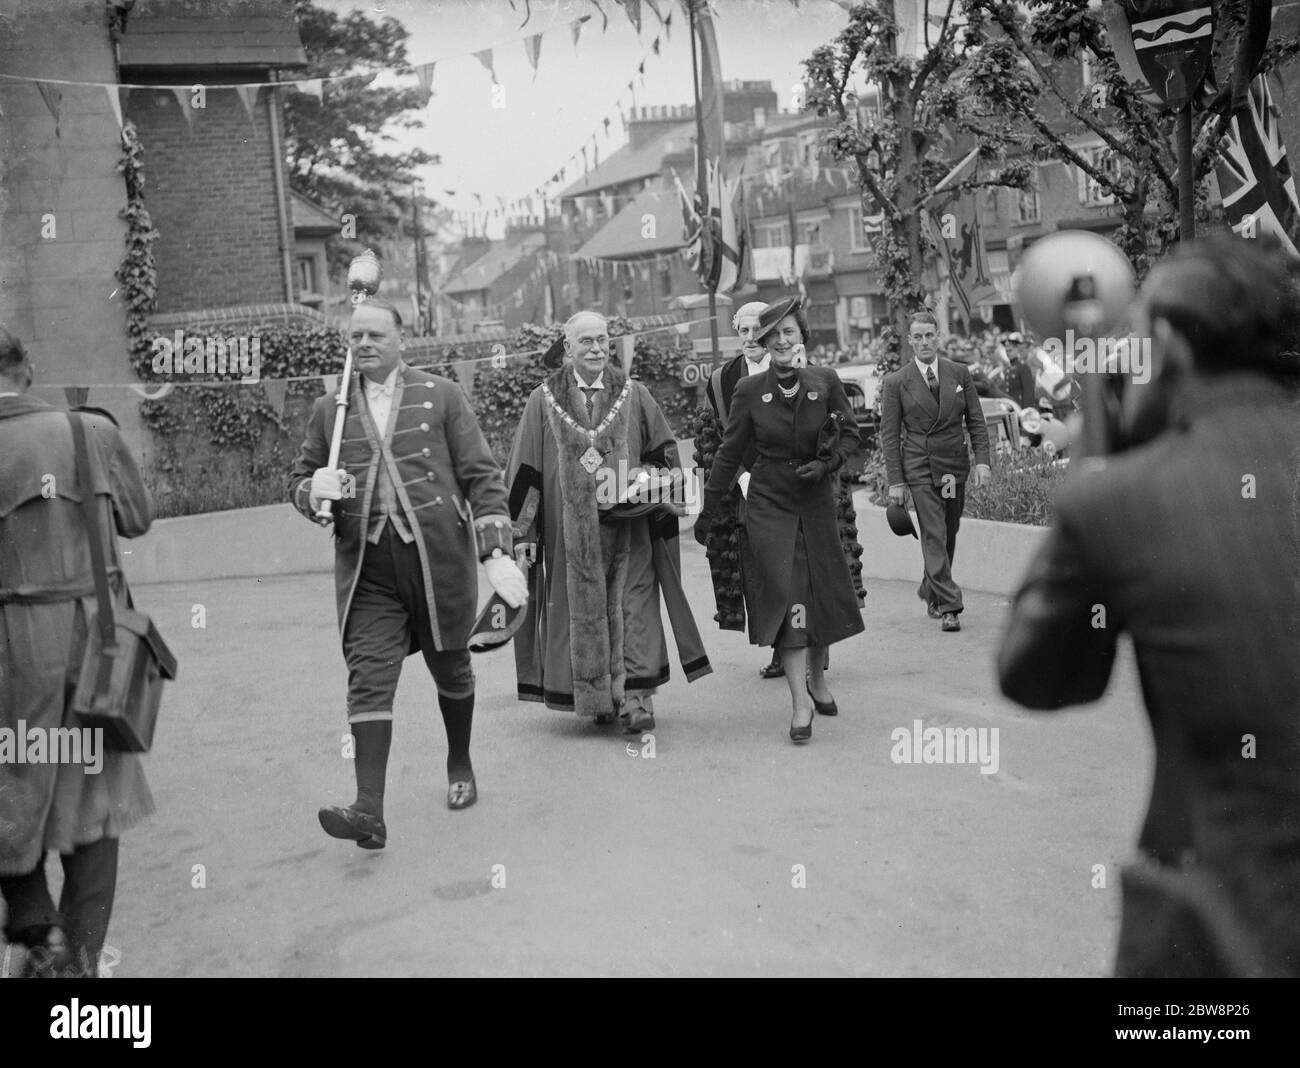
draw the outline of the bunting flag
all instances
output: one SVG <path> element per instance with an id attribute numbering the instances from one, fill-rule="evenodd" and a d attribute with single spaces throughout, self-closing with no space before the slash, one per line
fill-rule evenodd
<path id="1" fill-rule="evenodd" d="M 189 104 L 190 89 L 182 87 L 173 87 L 172 92 L 176 99 L 181 112 L 187 124 L 187 127 L 192 135 L 193 129 L 193 114 Z"/>
<path id="2" fill-rule="evenodd" d="M 602 33 L 606 32 L 608 27 L 608 18 L 604 11 L 597 0 L 590 0 L 590 1 L 600 14 L 602 19 Z"/>
<path id="3" fill-rule="evenodd" d="M 665 19 L 659 7 L 659 0 L 644 0 L 653 12 L 661 26 L 665 23 Z"/>
<path id="4" fill-rule="evenodd" d="M 652 49 L 655 55 L 660 55 L 661 51 L 660 38 L 656 36 L 652 44 Z"/>
<path id="5" fill-rule="evenodd" d="M 1234 232 L 1247 239 L 1270 233 L 1277 238 L 1288 255 L 1294 258 L 1300 257 L 1300 204 L 1279 126 L 1279 113 L 1272 100 L 1266 76 L 1258 75 L 1251 84 L 1246 107 L 1231 119 L 1222 158 L 1216 167 L 1225 214 Z"/>
<path id="6" fill-rule="evenodd" d="M 498 84 L 498 80 L 494 68 L 493 49 L 489 48 L 473 53 L 474 55 L 491 75 L 493 84 Z"/>
<path id="7" fill-rule="evenodd" d="M 421 63 L 414 68 L 420 87 L 424 94 L 426 107 L 433 96 L 432 85 L 436 62 Z"/>
<path id="8" fill-rule="evenodd" d="M 255 125 L 255 115 L 257 88 L 252 86 L 234 86 L 236 94 L 242 106 L 251 125 Z"/>
<path id="9" fill-rule="evenodd" d="M 671 26 L 673 17 L 673 13 L 671 10 L 664 20 L 664 24 L 665 38 L 670 41 L 671 39 Z"/>
<path id="10" fill-rule="evenodd" d="M 123 97 L 129 90 L 119 91 L 118 87 L 106 85 L 105 88 L 109 104 L 120 130 L 124 127 L 123 116 L 124 108 Z"/>
<path id="11" fill-rule="evenodd" d="M 635 29 L 638 36 L 641 32 L 641 23 L 640 0 L 615 0 L 624 10 Z"/>
<path id="12" fill-rule="evenodd" d="M 69 408 L 75 408 L 84 406 L 88 403 L 90 388 L 85 386 L 65 386 L 64 390 L 66 402 Z"/>
<path id="13" fill-rule="evenodd" d="M 571 24 L 573 44 L 575 49 L 577 48 L 581 31 L 583 24 L 592 17 L 589 15 L 584 15 L 574 20 Z"/>
<path id="14" fill-rule="evenodd" d="M 329 374 L 321 376 L 321 380 L 323 385 L 326 396 L 336 395 L 339 388 L 340 374 Z"/>
<path id="15" fill-rule="evenodd" d="M 524 40 L 524 47 L 533 71 L 533 80 L 535 81 L 537 76 L 540 51 L 542 40 L 542 34 L 538 33 Z"/>
<path id="16" fill-rule="evenodd" d="M 312 78 L 293 83 L 298 90 L 323 102 L 323 91 L 324 79 L 320 78 Z"/>
<path id="17" fill-rule="evenodd" d="M 60 114 L 62 91 L 55 85 L 37 80 L 36 86 L 44 102 L 54 118 L 56 137 L 60 137 Z"/>

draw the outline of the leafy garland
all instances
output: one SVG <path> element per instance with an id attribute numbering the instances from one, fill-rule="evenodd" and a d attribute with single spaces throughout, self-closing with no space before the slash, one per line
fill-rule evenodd
<path id="1" fill-rule="evenodd" d="M 137 376 L 145 380 L 151 375 L 152 335 L 148 317 L 156 308 L 157 274 L 152 245 L 159 236 L 144 202 L 143 148 L 134 122 L 126 119 L 121 131 L 122 157 L 117 166 L 126 183 L 127 205 L 119 214 L 127 222 L 126 251 L 115 276 L 124 289 L 126 304 L 126 324 L 130 365 Z"/>

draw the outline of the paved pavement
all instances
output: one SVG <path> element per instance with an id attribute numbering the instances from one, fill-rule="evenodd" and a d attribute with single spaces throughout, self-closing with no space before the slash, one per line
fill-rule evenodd
<path id="1" fill-rule="evenodd" d="M 478 806 L 456 814 L 445 808 L 445 744 L 433 686 L 418 657 L 409 661 L 399 691 L 386 803 L 389 847 L 373 853 L 325 836 L 316 821 L 317 806 L 353 798 L 352 763 L 343 757 L 345 673 L 336 632 L 331 578 L 321 574 L 141 587 L 135 592 L 181 657 L 181 679 L 169 688 L 148 770 L 159 812 L 123 840 L 118 903 L 109 937 L 122 976 L 690 975 L 1097 976 L 1109 969 L 1119 912 L 1117 867 L 1135 835 L 1149 780 L 1150 745 L 1127 652 L 1106 700 L 1083 711 L 1031 716 L 998 696 L 991 668 L 1006 598 L 970 594 L 963 633 L 944 636 L 905 583 L 869 582 L 865 634 L 833 648 L 830 680 L 842 714 L 816 720 L 812 743 L 797 748 L 788 741 L 789 704 L 785 683 L 757 678 L 767 653 L 715 628 L 704 553 L 684 545 L 686 588 L 705 630 L 716 673 L 690 686 L 675 678 L 659 695 L 653 745 L 514 698 L 513 659 L 507 650 L 476 659 L 479 684 L 473 753 L 481 794 Z M 967 764 L 894 763 L 891 733 L 922 726 L 997 729 L 997 773 Z M 191 627 L 196 603 L 204 606 L 206 628 Z M 1094 865 L 1105 865 L 1105 888 L 1095 888 Z"/>

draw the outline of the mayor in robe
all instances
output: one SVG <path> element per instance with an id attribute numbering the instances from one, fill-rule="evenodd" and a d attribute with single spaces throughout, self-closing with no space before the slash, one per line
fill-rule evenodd
<path id="1" fill-rule="evenodd" d="M 608 723 L 617 715 L 627 730 L 635 732 L 654 728 L 652 694 L 671 677 L 660 600 L 666 605 L 683 673 L 690 682 L 712 671 L 682 586 L 678 518 L 684 509 L 670 501 L 628 517 L 629 508 L 612 508 L 607 490 L 616 484 L 622 497 L 682 476 L 673 433 L 649 389 L 610 364 L 607 323 L 598 313 L 580 312 L 565 324 L 563 365 L 534 390 L 527 401 L 506 470 L 516 549 L 531 560 L 527 617 L 515 637 L 518 697 Z"/>

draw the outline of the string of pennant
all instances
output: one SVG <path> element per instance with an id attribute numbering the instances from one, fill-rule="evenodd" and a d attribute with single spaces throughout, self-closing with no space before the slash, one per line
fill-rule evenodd
<path id="1" fill-rule="evenodd" d="M 480 193 L 467 194 L 474 199 L 477 211 L 459 210 L 454 213 L 462 226 L 469 232 L 485 232 L 488 220 L 519 216 L 525 207 L 530 218 L 540 215 L 535 206 L 538 199 L 545 203 L 550 187 L 565 183 L 571 167 L 575 173 L 581 161 L 584 176 L 600 165 L 599 143 L 602 135 L 608 136 L 616 112 L 624 133 L 628 132 L 628 120 L 624 94 L 631 95 L 630 107 L 635 107 L 635 90 L 638 83 L 644 86 L 646 64 L 651 57 L 661 55 L 662 41 L 670 39 L 673 11 L 663 15 L 657 2 L 651 6 L 662 27 L 662 34 L 654 38 L 648 51 L 640 58 L 635 75 L 629 81 L 599 125 L 550 177 L 527 194 L 514 199 L 496 196 L 497 208 L 484 208 L 484 199 Z M 624 9 L 639 35 L 641 31 L 641 17 L 638 0 L 612 0 Z M 588 15 L 574 21 L 574 44 L 576 48 L 580 25 L 592 17 Z M 607 27 L 608 19 L 597 0 L 589 0 L 605 18 L 603 28 Z M 448 197 L 461 197 L 457 190 L 443 189 Z M 489 61 L 474 53 L 490 69 Z"/>

